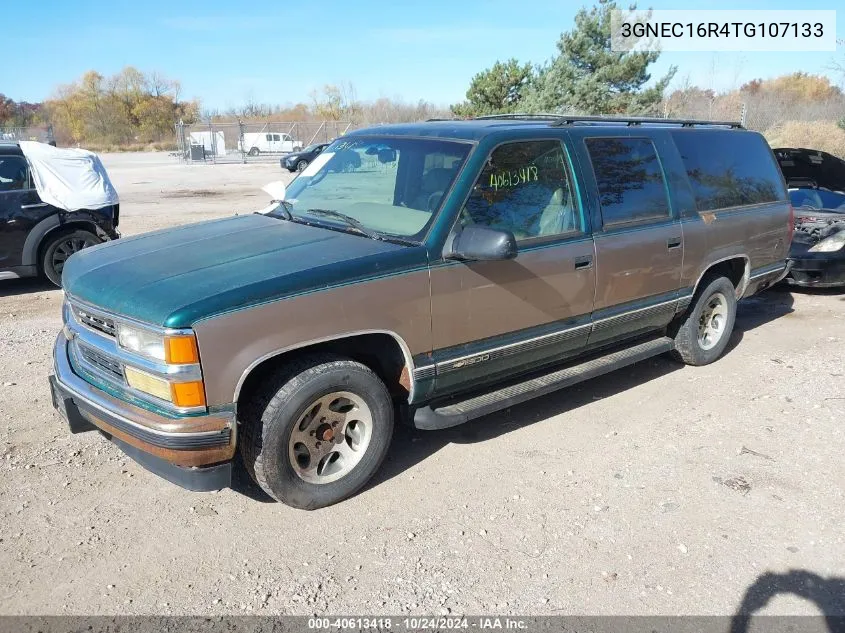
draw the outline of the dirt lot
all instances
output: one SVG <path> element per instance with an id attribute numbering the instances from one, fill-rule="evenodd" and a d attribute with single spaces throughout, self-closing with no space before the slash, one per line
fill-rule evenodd
<path id="1" fill-rule="evenodd" d="M 72 436 L 51 408 L 47 383 L 52 343 L 60 324 L 60 292 L 37 282 L 20 280 L 0 287 L 0 614 L 311 613 L 731 614 L 747 594 L 765 598 L 774 586 L 784 590 L 767 605 L 765 613 L 820 613 L 818 603 L 841 604 L 845 570 L 845 468 L 841 465 L 845 437 L 845 294 L 774 291 L 741 303 L 732 346 L 723 360 L 704 368 L 684 368 L 660 358 L 447 432 L 398 431 L 387 463 L 373 485 L 351 500 L 310 514 L 270 502 L 240 474 L 235 490 L 205 494 L 189 493 L 144 471 L 96 433 Z M 278 165 L 183 166 L 163 154 L 104 157 L 122 198 L 122 232 L 128 234 L 260 208 L 268 199 L 257 187 L 280 175 Z"/>

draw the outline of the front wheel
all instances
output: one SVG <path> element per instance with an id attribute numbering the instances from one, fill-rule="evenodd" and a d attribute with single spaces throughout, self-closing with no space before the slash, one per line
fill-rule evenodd
<path id="1" fill-rule="evenodd" d="M 305 160 L 301 160 L 297 163 L 296 168 L 299 173 L 303 171 L 307 168 L 308 164 L 309 163 Z"/>
<path id="2" fill-rule="evenodd" d="M 258 485 L 273 498 L 295 508 L 316 509 L 336 503 L 359 491 L 379 468 L 386 455 L 393 432 L 393 404 L 387 388 L 375 373 L 363 364 L 344 358 L 329 356 L 312 356 L 298 360 L 270 379 L 244 404 L 240 436 L 240 449 L 247 469 Z"/>
<path id="3" fill-rule="evenodd" d="M 65 233 L 49 238 L 43 249 L 43 255 L 41 264 L 43 274 L 55 285 L 61 287 L 62 283 L 62 274 L 65 263 L 71 255 L 85 248 L 101 243 L 100 239 L 94 234 L 83 230 L 77 230 L 69 233 Z"/>
<path id="4" fill-rule="evenodd" d="M 679 325 L 675 337 L 675 346 L 674 355 L 685 364 L 697 366 L 706 365 L 718 359 L 725 350 L 734 327 L 736 314 L 736 291 L 732 282 L 724 277 L 717 277 L 710 280 L 696 295 L 692 306 Z"/>

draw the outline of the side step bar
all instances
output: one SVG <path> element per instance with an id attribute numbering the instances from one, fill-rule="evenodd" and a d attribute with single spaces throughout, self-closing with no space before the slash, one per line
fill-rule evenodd
<path id="1" fill-rule="evenodd" d="M 448 428 L 494 412 L 633 364 L 646 359 L 673 350 L 673 339 L 664 337 L 647 341 L 631 347 L 609 353 L 533 378 L 460 401 L 455 401 L 439 406 L 427 406 L 416 410 L 413 419 L 414 426 L 419 429 L 430 430 Z"/>

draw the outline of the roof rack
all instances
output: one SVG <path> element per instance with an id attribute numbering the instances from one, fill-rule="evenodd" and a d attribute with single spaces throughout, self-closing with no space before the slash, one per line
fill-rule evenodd
<path id="1" fill-rule="evenodd" d="M 736 121 L 713 121 L 689 119 L 676 119 L 653 117 L 628 117 L 573 115 L 558 115 L 552 125 L 557 126 L 571 125 L 575 123 L 621 123 L 629 126 L 652 125 L 676 125 L 682 127 L 694 127 L 698 126 L 715 127 L 727 127 L 733 129 L 744 129 L 741 123 Z"/>
<path id="2" fill-rule="evenodd" d="M 509 113 L 505 114 L 497 114 L 472 117 L 477 120 L 550 120 L 554 121 L 560 118 L 561 114 L 545 113 Z"/>

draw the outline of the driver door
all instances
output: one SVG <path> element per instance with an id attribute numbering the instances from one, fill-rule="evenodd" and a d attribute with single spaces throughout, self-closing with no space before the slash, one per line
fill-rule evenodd
<path id="1" fill-rule="evenodd" d="M 473 262 L 444 260 L 431 266 L 433 339 L 436 376 L 434 390 L 438 396 L 510 377 L 575 354 L 587 344 L 595 291 L 595 247 L 577 195 L 566 151 L 560 139 L 511 142 L 493 149 L 461 212 L 459 224 L 473 223 L 513 232 L 517 240 L 518 256 L 513 260 Z"/>

